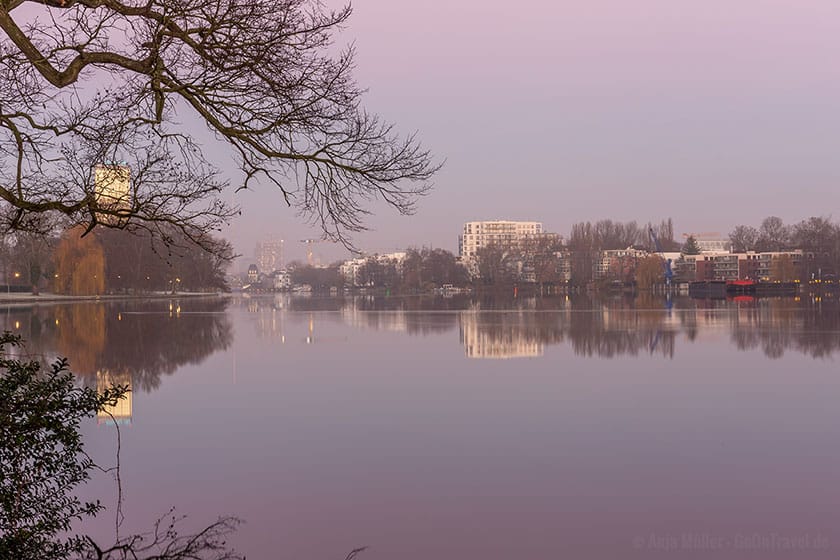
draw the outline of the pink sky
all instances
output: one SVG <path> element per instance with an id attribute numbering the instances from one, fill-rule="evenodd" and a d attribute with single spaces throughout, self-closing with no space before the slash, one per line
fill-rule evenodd
<path id="1" fill-rule="evenodd" d="M 368 87 L 367 108 L 394 122 L 402 132 L 418 131 L 425 145 L 447 162 L 432 194 L 421 201 L 416 215 L 406 219 L 378 205 L 368 224 L 375 230 L 355 237 L 360 249 L 379 250 L 429 244 L 456 250 L 458 230 L 464 221 L 496 218 L 541 220 L 548 229 L 566 234 L 574 221 L 608 218 L 643 222 L 673 217 L 677 231 L 729 231 L 738 223 L 757 224 L 766 215 L 778 215 L 790 223 L 812 215 L 830 215 L 838 205 L 840 116 L 840 4 L 827 1 L 729 1 L 683 2 L 668 0 L 560 2 L 426 1 L 360 0 L 341 41 L 356 41 L 358 82 Z M 239 251 L 249 256 L 258 238 L 274 235 L 288 240 L 288 258 L 300 258 L 305 251 L 296 240 L 313 236 L 273 193 L 255 192 L 238 197 L 245 215 L 229 232 Z M 343 255 L 344 250 L 319 246 L 324 261 Z"/>

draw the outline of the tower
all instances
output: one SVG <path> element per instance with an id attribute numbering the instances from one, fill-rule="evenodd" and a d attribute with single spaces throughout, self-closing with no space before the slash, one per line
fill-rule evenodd
<path id="1" fill-rule="evenodd" d="M 94 195 L 97 207 L 103 209 L 107 213 L 97 213 L 96 217 L 99 222 L 115 225 L 121 218 L 112 214 L 113 211 L 119 213 L 123 211 L 127 214 L 131 206 L 130 177 L 130 169 L 127 165 L 119 164 L 97 164 L 94 168 Z"/>

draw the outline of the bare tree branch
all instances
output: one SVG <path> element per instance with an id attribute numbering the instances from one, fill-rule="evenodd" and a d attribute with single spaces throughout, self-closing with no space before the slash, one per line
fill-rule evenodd
<path id="1" fill-rule="evenodd" d="M 227 185 L 214 165 L 205 160 L 196 138 L 175 116 L 203 121 L 216 138 L 227 144 L 239 171 L 235 189 L 272 184 L 303 218 L 319 225 L 328 237 L 348 243 L 347 233 L 362 230 L 371 199 L 382 199 L 402 213 L 411 213 L 418 197 L 426 193 L 439 166 L 413 135 L 401 139 L 390 125 L 361 107 L 362 90 L 353 79 L 354 48 L 334 49 L 333 36 L 351 17 L 350 5 L 330 12 L 315 0 L 137 0 L 0 0 L 0 221 L 5 229 L 25 228 L 29 214 L 58 213 L 87 226 L 156 228 L 157 222 L 175 225 L 198 239 L 200 231 L 216 229 L 238 212 L 218 198 Z M 131 169 L 131 203 L 115 209 L 101 205 L 91 171 L 97 165 L 124 161 Z"/>

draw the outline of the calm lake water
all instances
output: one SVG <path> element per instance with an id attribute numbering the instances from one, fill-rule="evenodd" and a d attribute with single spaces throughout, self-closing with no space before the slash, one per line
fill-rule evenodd
<path id="1" fill-rule="evenodd" d="M 104 418 L 84 426 L 90 451 L 102 464 L 113 464 L 119 426 L 124 520 L 121 534 L 145 530 L 172 507 L 188 517 L 184 528 L 210 523 L 220 515 L 235 515 L 246 522 L 231 540 L 250 559 L 342 559 L 353 547 L 371 546 L 359 559 L 840 558 L 840 308 L 833 298 L 710 302 L 676 298 L 669 310 L 664 300 L 586 299 L 331 299 L 281 298 L 93 303 L 2 308 L 2 325 L 27 337 L 29 353 L 46 357 L 69 356 L 73 370 L 91 387 L 116 382 L 132 384 L 131 398 L 114 411 L 118 424 Z M 105 541 L 114 537 L 116 488 L 112 478 L 102 474 L 84 489 L 84 496 L 100 498 L 109 509 L 83 528 Z"/>

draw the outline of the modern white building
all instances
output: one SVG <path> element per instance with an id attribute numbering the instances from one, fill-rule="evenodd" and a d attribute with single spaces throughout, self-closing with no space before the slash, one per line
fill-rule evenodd
<path id="1" fill-rule="evenodd" d="M 527 237 L 543 233 L 543 226 L 542 222 L 498 221 L 480 221 L 468 222 L 464 224 L 462 233 L 459 237 L 459 256 L 466 262 L 470 261 L 475 258 L 478 250 L 484 247 L 494 245 L 511 247 L 522 242 Z"/>

